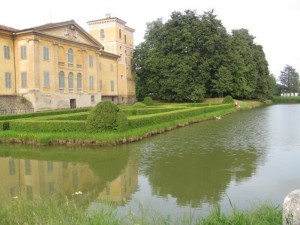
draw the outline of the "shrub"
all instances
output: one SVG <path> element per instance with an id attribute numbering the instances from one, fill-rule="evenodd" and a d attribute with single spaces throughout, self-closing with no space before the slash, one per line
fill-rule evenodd
<path id="1" fill-rule="evenodd" d="M 7 121 L 3 122 L 3 130 L 9 130 L 10 126 L 9 128 L 9 123 L 10 122 Z"/>
<path id="2" fill-rule="evenodd" d="M 151 97 L 145 97 L 143 101 L 144 104 L 148 106 L 150 105 L 154 105 L 153 101 Z"/>
<path id="3" fill-rule="evenodd" d="M 135 108 L 143 108 L 147 106 L 143 103 L 141 102 L 137 102 L 132 106 Z"/>
<path id="4" fill-rule="evenodd" d="M 223 99 L 222 104 L 234 103 L 234 99 L 230 96 L 228 95 Z"/>
<path id="5" fill-rule="evenodd" d="M 128 127 L 128 122 L 127 118 L 125 114 L 118 106 L 113 103 L 109 101 L 104 101 L 99 103 L 92 109 L 92 110 L 87 119 L 87 124 L 86 128 L 88 132 L 95 132 L 110 131 L 115 130 L 119 131 L 126 130 Z"/>

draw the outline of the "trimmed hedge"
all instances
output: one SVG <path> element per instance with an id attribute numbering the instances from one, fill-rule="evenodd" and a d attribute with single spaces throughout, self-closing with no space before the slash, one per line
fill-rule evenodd
<path id="1" fill-rule="evenodd" d="M 127 116 L 142 115 L 152 114 L 165 112 L 169 112 L 182 109 L 184 109 L 187 107 L 182 107 L 178 108 L 178 107 L 176 108 L 149 108 L 133 109 L 124 109 L 123 111 Z"/>
<path id="2" fill-rule="evenodd" d="M 10 121 L 9 124 L 9 129 L 12 130 L 30 132 L 74 132 L 74 131 L 78 132 L 82 132 L 86 131 L 86 125 L 85 121 Z"/>
<path id="3" fill-rule="evenodd" d="M 38 121 L 45 120 L 50 120 L 48 121 L 55 120 L 61 120 L 72 121 L 70 120 L 77 121 L 86 121 L 86 120 L 88 116 L 89 112 L 81 112 L 79 113 L 74 113 L 58 115 L 47 116 L 32 118 L 29 119 L 34 120 L 40 120 Z M 28 119 L 22 119 L 25 120 L 30 120 Z"/>
<path id="4" fill-rule="evenodd" d="M 129 127 L 132 128 L 136 128 L 164 122 L 169 121 L 190 117 L 203 114 L 206 113 L 228 109 L 233 107 L 233 105 L 231 104 L 225 104 L 221 105 L 211 106 L 206 107 L 196 108 L 191 108 L 168 112 L 156 114 L 146 115 L 133 117 L 129 118 Z"/>
<path id="5" fill-rule="evenodd" d="M 4 130 L 9 130 L 9 121 L 0 121 L 0 130 L 6 131 Z"/>
<path id="6" fill-rule="evenodd" d="M 31 118 L 43 116 L 58 115 L 74 113 L 83 112 L 87 112 L 91 110 L 91 108 L 79 108 L 77 109 L 66 109 L 60 110 L 46 111 L 42 111 L 30 113 L 20 114 L 14 114 L 0 115 L 0 121 L 3 120 L 21 119 L 24 118 Z"/>
<path id="7" fill-rule="evenodd" d="M 137 128 L 179 119 L 191 117 L 211 112 L 224 110 L 232 108 L 234 106 L 231 104 L 223 104 L 219 105 L 214 105 L 203 107 L 192 107 L 186 108 L 182 107 L 166 108 L 156 108 L 134 109 L 130 109 L 120 110 L 116 113 L 120 113 L 124 116 L 119 117 L 114 123 L 119 124 L 125 124 L 125 127 L 118 127 L 117 131 L 118 130 L 126 130 L 127 126 L 127 120 L 129 128 Z M 0 121 L 0 130 L 12 130 L 28 132 L 83 132 L 87 131 L 87 126 L 86 119 L 89 113 L 85 112 L 80 113 L 72 113 L 67 115 L 47 116 L 42 117 L 29 120 L 30 119 L 22 119 L 7 121 Z M 137 113 L 137 116 L 132 116 L 127 119 L 123 111 L 127 112 L 127 114 L 135 112 Z M 106 115 L 110 115 L 108 112 Z"/>
<path id="8" fill-rule="evenodd" d="M 148 106 L 153 105 L 154 105 L 154 103 L 151 97 L 145 97 L 143 101 L 144 104 Z"/>
<path id="9" fill-rule="evenodd" d="M 88 116 L 86 123 L 86 127 L 88 132 L 93 132 L 114 131 L 112 130 L 119 131 L 123 131 L 128 129 L 128 122 L 127 118 L 125 114 L 118 106 L 113 103 L 109 101 L 103 101 L 99 103 L 92 109 L 92 110 Z"/>

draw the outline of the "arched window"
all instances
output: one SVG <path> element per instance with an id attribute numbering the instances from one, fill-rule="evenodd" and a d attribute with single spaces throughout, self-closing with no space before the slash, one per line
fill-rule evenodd
<path id="1" fill-rule="evenodd" d="M 77 89 L 82 89 L 82 76 L 79 72 L 77 75 Z"/>
<path id="2" fill-rule="evenodd" d="M 64 89 L 65 86 L 64 73 L 65 72 L 61 71 L 59 73 L 59 89 Z"/>
<path id="3" fill-rule="evenodd" d="M 70 47 L 68 50 L 68 62 L 69 64 L 73 64 L 74 59 L 73 52 L 73 51 Z"/>
<path id="4" fill-rule="evenodd" d="M 74 79 L 73 74 L 71 71 L 68 76 L 68 85 L 69 89 L 73 89 L 74 88 L 74 84 L 73 79 L 74 81 L 73 77 Z"/>
<path id="5" fill-rule="evenodd" d="M 100 32 L 100 38 L 101 40 L 105 39 L 105 34 L 104 29 L 101 29 Z"/>

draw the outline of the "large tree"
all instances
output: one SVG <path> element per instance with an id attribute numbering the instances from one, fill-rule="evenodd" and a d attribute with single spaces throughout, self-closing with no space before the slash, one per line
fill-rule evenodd
<path id="1" fill-rule="evenodd" d="M 244 29 L 233 31 L 232 35 L 228 34 L 225 28 L 220 20 L 218 20 L 213 10 L 206 12 L 202 15 L 198 15 L 195 11 L 188 10 L 183 13 L 179 12 L 173 12 L 170 19 L 166 23 L 162 23 L 161 19 L 148 24 L 144 42 L 137 46 L 134 55 L 134 63 L 137 80 L 137 92 L 140 97 L 148 95 L 164 100 L 171 101 L 198 101 L 205 97 L 213 97 L 227 95 L 231 95 L 237 98 L 264 98 L 267 96 L 269 76 L 268 65 L 263 52 L 262 47 L 254 43 L 254 38 Z"/>
<path id="2" fill-rule="evenodd" d="M 299 75 L 293 67 L 289 65 L 286 65 L 281 73 L 279 77 L 279 80 L 282 85 L 283 90 L 281 90 L 285 93 L 289 93 L 287 94 L 291 95 L 291 93 L 298 93 L 299 91 Z"/>

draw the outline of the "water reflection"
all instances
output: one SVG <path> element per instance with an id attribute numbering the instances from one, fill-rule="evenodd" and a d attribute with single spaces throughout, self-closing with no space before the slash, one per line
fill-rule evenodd
<path id="1" fill-rule="evenodd" d="M 148 177 L 154 195 L 165 198 L 170 195 L 176 199 L 177 204 L 182 206 L 189 205 L 193 207 L 199 207 L 204 203 L 214 204 L 219 202 L 224 196 L 228 187 L 232 181 L 238 183 L 250 179 L 256 172 L 257 165 L 263 163 L 265 155 L 266 138 L 265 129 L 260 123 L 258 119 L 254 117 L 248 121 L 243 113 L 229 116 L 219 121 L 210 121 L 176 130 L 158 137 L 147 143 L 142 147 L 141 158 L 141 172 Z M 235 121 L 240 121 L 238 117 L 243 117 L 243 124 Z M 260 112 L 260 119 L 264 119 L 264 115 Z M 240 133 L 241 129 L 244 133 Z"/>
<path id="2" fill-rule="evenodd" d="M 77 198 L 80 203 L 85 205 L 92 201 L 110 200 L 119 204 L 124 204 L 130 197 L 137 187 L 137 167 L 136 158 L 131 156 L 128 150 L 120 151 L 90 151 L 87 149 L 83 152 L 77 149 L 73 152 L 62 149 L 56 149 L 42 148 L 38 150 L 22 146 L 0 146 L 0 201 L 5 202 L 13 198 L 21 197 L 29 199 L 49 197 L 53 196 L 60 197 Z"/>

